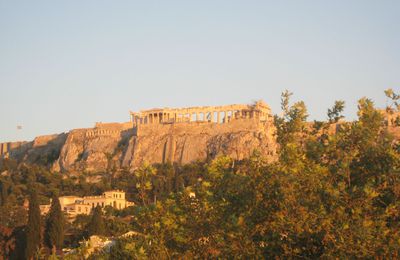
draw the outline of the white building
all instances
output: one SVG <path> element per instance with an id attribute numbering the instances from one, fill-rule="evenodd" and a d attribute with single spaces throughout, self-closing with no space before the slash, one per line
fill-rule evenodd
<path id="1" fill-rule="evenodd" d="M 134 202 L 130 202 L 125 199 L 125 192 L 118 190 L 105 191 L 101 196 L 86 196 L 82 197 L 74 196 L 65 196 L 59 197 L 61 208 L 66 213 L 71 216 L 75 216 L 79 214 L 90 214 L 91 210 L 96 207 L 99 206 L 103 208 L 107 206 L 113 207 L 117 209 L 123 209 L 130 206 L 134 206 Z M 46 215 L 50 209 L 50 205 L 40 205 L 41 213 Z"/>

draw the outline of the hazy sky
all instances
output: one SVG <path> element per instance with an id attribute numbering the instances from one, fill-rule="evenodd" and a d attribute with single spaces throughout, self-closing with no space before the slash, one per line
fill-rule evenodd
<path id="1" fill-rule="evenodd" d="M 311 119 L 324 119 L 328 108 L 338 99 L 346 100 L 346 116 L 355 118 L 358 99 L 363 96 L 371 97 L 379 107 L 386 105 L 383 91 L 389 87 L 400 92 L 400 1 L 367 0 L 319 1 L 254 1 L 250 0 L 172 1 L 106 1 L 94 0 L 36 1 L 0 0 L 0 141 L 30 140 L 39 135 L 63 132 L 75 128 L 91 127 L 96 122 L 120 122 L 130 120 L 128 111 L 159 107 L 174 107 L 239 103 L 249 103 L 257 99 L 264 99 L 271 107 L 274 113 L 279 113 L 280 94 L 285 88 L 294 92 L 294 100 L 305 100 Z M 17 130 L 17 125 L 23 125 L 22 130 Z"/>

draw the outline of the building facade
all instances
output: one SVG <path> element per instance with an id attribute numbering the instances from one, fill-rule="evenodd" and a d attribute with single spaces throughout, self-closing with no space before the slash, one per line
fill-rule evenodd
<path id="1" fill-rule="evenodd" d="M 177 108 L 158 108 L 136 112 L 130 112 L 130 119 L 134 126 L 142 124 L 161 124 L 185 122 L 198 122 L 221 123 L 227 123 L 236 119 L 248 119 L 253 118 L 262 121 L 267 121 L 271 115 L 271 111 L 268 105 L 263 101 L 261 100 L 249 105 L 239 104 L 220 106 L 205 106 L 199 107 Z"/>
<path id="2" fill-rule="evenodd" d="M 106 206 L 110 206 L 116 209 L 123 209 L 130 206 L 132 206 L 135 204 L 126 200 L 125 196 L 125 192 L 118 190 L 105 191 L 101 196 L 86 196 L 82 197 L 74 196 L 65 196 L 59 197 L 60 204 L 62 210 L 70 216 L 75 216 L 81 214 L 87 215 L 91 213 L 91 210 L 98 206 L 105 208 Z M 47 214 L 50 209 L 51 202 L 49 205 L 41 205 L 40 208 L 42 214 Z"/>

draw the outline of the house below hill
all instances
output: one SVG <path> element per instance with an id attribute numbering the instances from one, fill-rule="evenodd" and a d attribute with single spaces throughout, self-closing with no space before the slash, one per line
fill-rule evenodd
<path id="1" fill-rule="evenodd" d="M 83 214 L 87 215 L 90 214 L 92 209 L 98 206 L 103 207 L 110 206 L 116 209 L 123 209 L 130 206 L 132 206 L 135 204 L 126 200 L 124 191 L 117 190 L 105 191 L 101 196 L 86 196 L 82 197 L 74 196 L 65 196 L 59 197 L 61 208 L 69 216 L 73 217 L 79 214 Z M 40 209 L 42 214 L 46 214 L 49 212 L 51 203 L 47 205 L 40 205 Z"/>

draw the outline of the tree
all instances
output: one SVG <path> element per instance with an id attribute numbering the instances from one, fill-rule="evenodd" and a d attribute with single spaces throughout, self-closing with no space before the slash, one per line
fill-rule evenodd
<path id="1" fill-rule="evenodd" d="M 287 91 L 286 91 L 281 94 L 281 106 L 283 114 L 282 116 L 275 115 L 274 119 L 274 123 L 276 128 L 276 137 L 277 141 L 280 146 L 280 158 L 286 162 L 293 161 L 299 158 L 299 151 L 301 150 L 303 142 L 307 134 L 307 124 L 306 120 L 308 116 L 307 109 L 304 102 L 302 101 L 297 102 L 290 106 L 290 96 L 293 94 Z"/>
<path id="2" fill-rule="evenodd" d="M 53 250 L 54 253 L 57 248 L 61 249 L 63 245 L 64 235 L 64 219 L 59 200 L 57 196 L 53 196 L 51 204 L 50 212 L 49 212 L 46 223 L 45 238 L 45 242 L 47 246 Z"/>
<path id="3" fill-rule="evenodd" d="M 393 109 L 393 105 L 398 111 L 400 108 L 400 94 L 396 94 L 392 89 L 388 89 L 384 91 L 384 92 L 387 98 L 390 99 L 392 104 L 391 104 L 387 107 L 391 110 Z"/>
<path id="4" fill-rule="evenodd" d="M 135 176 L 136 188 L 138 192 L 138 195 L 144 205 L 146 205 L 151 201 L 150 197 L 151 198 L 150 194 L 153 189 L 153 186 L 151 181 L 153 177 L 157 173 L 155 168 L 151 166 L 147 163 L 144 163 L 140 168 L 135 171 Z"/>
<path id="5" fill-rule="evenodd" d="M 6 205 L 9 192 L 9 183 L 4 180 L 1 180 L 0 183 L 0 206 L 4 206 Z"/>
<path id="6" fill-rule="evenodd" d="M 32 259 L 37 251 L 40 247 L 41 241 L 41 231 L 40 210 L 36 190 L 32 190 L 30 195 L 29 206 L 28 221 L 26 233 L 26 252 L 25 250 L 26 259 Z"/>
<path id="7" fill-rule="evenodd" d="M 87 238 L 88 237 L 94 235 L 104 235 L 105 233 L 105 226 L 104 221 L 102 215 L 102 210 L 100 206 L 98 206 L 93 209 L 92 219 L 91 217 L 91 219 L 86 227 Z"/>
<path id="8" fill-rule="evenodd" d="M 334 106 L 330 109 L 328 109 L 328 114 L 327 112 L 329 122 L 332 123 L 337 123 L 340 119 L 344 117 L 342 114 L 343 111 L 345 106 L 345 102 L 340 100 L 339 101 L 335 101 L 335 102 Z"/>

